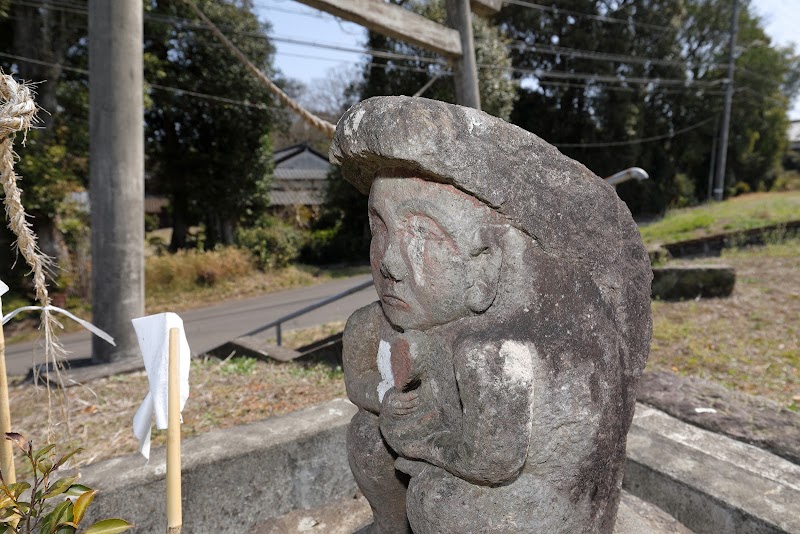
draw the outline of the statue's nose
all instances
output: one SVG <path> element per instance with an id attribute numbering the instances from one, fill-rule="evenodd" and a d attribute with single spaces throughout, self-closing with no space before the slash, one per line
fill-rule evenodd
<path id="1" fill-rule="evenodd" d="M 406 266 L 400 253 L 399 248 L 396 243 L 392 243 L 387 248 L 380 265 L 380 271 L 383 276 L 397 282 L 402 281 L 408 273 Z"/>

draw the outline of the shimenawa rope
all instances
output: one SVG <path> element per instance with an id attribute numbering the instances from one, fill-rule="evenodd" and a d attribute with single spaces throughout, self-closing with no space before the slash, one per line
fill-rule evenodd
<path id="1" fill-rule="evenodd" d="M 235 46 L 203 12 L 192 0 L 184 0 L 198 17 L 202 20 L 229 51 L 233 54 L 253 73 L 256 78 L 272 92 L 274 93 L 283 104 L 295 112 L 313 127 L 319 129 L 330 138 L 332 138 L 335 130 L 335 125 L 314 115 L 290 97 L 276 85 L 254 64 L 250 61 L 244 53 Z"/>

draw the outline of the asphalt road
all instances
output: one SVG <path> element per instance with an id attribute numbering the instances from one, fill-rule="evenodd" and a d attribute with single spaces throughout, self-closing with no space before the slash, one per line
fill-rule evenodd
<path id="1" fill-rule="evenodd" d="M 179 313 L 184 322 L 188 341 L 193 353 L 200 354 L 299 309 L 344 291 L 372 278 L 367 274 L 337 280 L 319 285 L 288 290 L 251 298 L 223 302 L 211 306 L 184 311 Z M 337 320 L 345 320 L 355 310 L 378 299 L 375 289 L 371 287 L 284 323 L 282 327 L 284 331 L 318 325 Z M 6 346 L 7 373 L 12 376 L 26 374 L 34 362 L 41 363 L 44 355 L 35 341 Z M 82 359 L 91 357 L 90 333 L 83 331 L 58 336 L 69 353 L 68 359 Z"/>

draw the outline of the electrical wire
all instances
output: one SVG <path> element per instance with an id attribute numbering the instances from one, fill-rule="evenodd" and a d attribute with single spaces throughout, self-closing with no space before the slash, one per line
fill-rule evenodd
<path id="1" fill-rule="evenodd" d="M 582 73 L 551 71 L 544 71 L 540 69 L 530 69 L 483 64 L 477 64 L 478 68 L 500 70 L 525 74 L 532 74 L 538 77 L 560 79 L 603 81 L 609 83 L 671 85 L 715 85 L 725 80 L 721 79 L 710 81 L 699 81 L 670 78 L 631 77 L 602 75 L 591 73 Z M 390 51 L 367 48 L 363 49 L 290 37 L 274 36 L 267 36 L 258 32 L 246 32 L 228 29 L 229 33 L 301 46 L 332 50 L 349 53 L 367 54 L 388 59 L 406 60 L 420 62 L 447 65 L 447 61 L 441 58 L 397 53 Z M 193 29 L 208 30 L 206 26 L 191 20 L 174 17 L 146 14 L 145 20 L 169 24 L 179 24 Z M 31 1 L 21 0 L 14 0 L 15 4 L 44 7 Z M 83 10 L 83 14 L 88 14 L 87 10 Z"/>
<path id="2" fill-rule="evenodd" d="M 677 28 L 649 23 L 637 22 L 630 19 L 624 19 L 564 9 L 559 8 L 555 6 L 548 6 L 537 4 L 523 0 L 504 0 L 504 4 L 508 4 L 515 5 L 539 11 L 550 12 L 557 15 L 562 14 L 575 17 L 584 18 L 601 22 L 619 24 L 630 26 L 638 26 L 660 31 L 676 31 Z"/>
<path id="3" fill-rule="evenodd" d="M 672 138 L 676 136 L 690 131 L 696 129 L 713 120 L 715 117 L 710 117 L 693 125 L 680 129 L 668 134 L 624 141 L 592 143 L 562 143 L 564 144 L 552 143 L 558 148 L 591 148 L 614 147 L 639 144 Z"/>

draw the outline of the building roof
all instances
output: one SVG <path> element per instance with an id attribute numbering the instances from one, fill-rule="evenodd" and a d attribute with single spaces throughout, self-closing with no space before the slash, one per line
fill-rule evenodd
<path id="1" fill-rule="evenodd" d="M 167 197 L 159 196 L 154 196 L 146 195 L 144 201 L 144 209 L 145 213 L 158 213 L 162 211 L 169 203 L 169 199 Z"/>
<path id="2" fill-rule="evenodd" d="M 306 143 L 300 143 L 274 151 L 273 156 L 273 160 L 276 166 L 277 167 L 286 160 L 304 152 L 308 152 L 314 155 L 328 163 L 328 158 L 323 154 L 315 150 Z"/>
<path id="3" fill-rule="evenodd" d="M 324 169 L 292 169 L 278 168 L 274 170 L 274 178 L 278 180 L 323 180 L 327 179 L 328 170 Z"/>
<path id="4" fill-rule="evenodd" d="M 271 205 L 285 206 L 302 205 L 321 205 L 324 200 L 322 192 L 312 191 L 272 191 L 270 195 Z"/>

